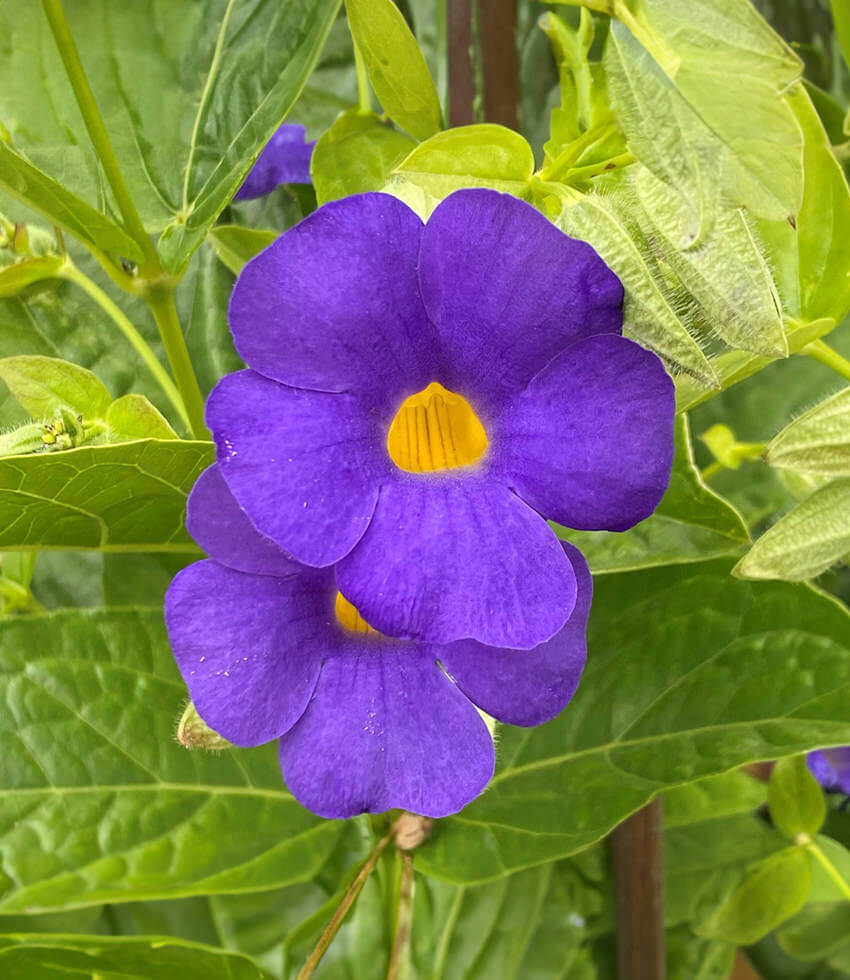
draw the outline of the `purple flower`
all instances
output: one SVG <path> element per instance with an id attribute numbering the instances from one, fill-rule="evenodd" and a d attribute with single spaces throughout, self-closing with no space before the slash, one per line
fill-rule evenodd
<path id="1" fill-rule="evenodd" d="M 397 807 L 434 818 L 456 812 L 482 791 L 493 773 L 493 740 L 475 705 L 499 719 L 518 725 L 536 725 L 556 715 L 574 694 L 585 660 L 585 631 L 593 587 L 585 562 L 575 548 L 559 544 L 577 580 L 577 602 L 568 623 L 548 642 L 531 651 L 489 648 L 469 639 L 445 645 L 384 637 L 369 629 L 338 593 L 333 570 L 302 567 L 251 525 L 214 465 L 202 475 L 189 498 L 188 528 L 211 558 L 182 569 L 171 585 L 166 600 L 166 621 L 175 656 L 198 712 L 211 727 L 236 745 L 253 746 L 280 736 L 280 762 L 287 786 L 300 802 L 321 816 L 344 818 L 366 811 L 380 812 Z"/>
<path id="2" fill-rule="evenodd" d="M 829 792 L 839 792 L 850 796 L 850 746 L 813 751 L 807 754 L 807 763 L 810 770 L 822 787 Z"/>
<path id="3" fill-rule="evenodd" d="M 275 133 L 261 152 L 254 165 L 234 197 L 236 201 L 246 200 L 264 196 L 281 184 L 294 183 L 307 184 L 311 183 L 310 165 L 312 152 L 316 142 L 305 142 L 306 130 L 304 126 L 299 124 L 283 124 Z"/>
<path id="4" fill-rule="evenodd" d="M 656 355 L 621 336 L 622 285 L 588 244 L 568 238 L 528 204 L 488 189 L 457 191 L 438 206 L 425 226 L 405 204 L 385 194 L 360 194 L 324 205 L 247 264 L 235 286 L 228 314 L 237 349 L 250 368 L 221 379 L 206 408 L 222 475 L 254 526 L 305 565 L 333 565 L 340 590 L 379 632 L 443 644 L 470 637 L 492 646 L 530 649 L 556 635 L 570 617 L 579 594 L 573 564 L 545 520 L 579 529 L 625 530 L 652 513 L 667 486 L 672 461 L 674 400 L 672 382 Z"/>

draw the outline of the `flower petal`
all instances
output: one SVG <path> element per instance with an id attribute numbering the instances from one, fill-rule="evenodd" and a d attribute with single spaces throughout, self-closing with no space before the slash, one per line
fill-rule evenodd
<path id="1" fill-rule="evenodd" d="M 525 726 L 538 725 L 556 716 L 569 702 L 576 690 L 586 659 L 586 630 L 592 595 L 592 581 L 586 562 L 577 549 L 561 542 L 576 575 L 578 593 L 575 608 L 566 624 L 554 637 L 531 650 L 522 651 L 489 647 L 468 639 L 432 650 L 463 692 L 485 712 L 506 723 Z"/>
<path id="2" fill-rule="evenodd" d="M 263 149 L 242 185 L 234 196 L 235 201 L 252 199 L 268 194 L 281 184 L 292 183 L 311 184 L 310 162 L 315 142 L 306 142 L 306 128 L 299 124 L 282 124 Z"/>
<path id="3" fill-rule="evenodd" d="M 547 518 L 576 529 L 623 531 L 652 514 L 669 484 L 673 456 L 674 384 L 655 354 L 624 338 L 608 335 L 582 341 L 557 356 L 506 409 L 500 420 L 493 465 L 524 500 Z"/>
<path id="4" fill-rule="evenodd" d="M 177 574 L 167 592 L 165 614 L 171 646 L 198 713 L 213 729 L 238 746 L 254 746 L 273 739 L 289 729 L 305 711 L 319 674 L 321 659 L 331 637 L 328 626 L 332 611 L 332 588 L 316 588 L 317 576 L 327 577 L 327 573 L 312 572 L 284 579 L 244 574 L 207 559 L 188 566 Z"/>
<path id="5" fill-rule="evenodd" d="M 327 565 L 346 555 L 365 531 L 374 510 L 381 478 L 392 469 L 377 422 L 354 396 L 287 388 L 249 370 L 224 377 L 211 394 L 207 406 L 207 420 L 215 436 L 220 472 L 237 501 L 260 532 L 275 541 L 298 560 L 313 565 Z"/>
<path id="6" fill-rule="evenodd" d="M 494 746 L 485 724 L 472 705 L 425 652 L 413 648 L 396 651 L 370 649 L 366 639 L 358 652 L 334 658 L 324 664 L 313 698 L 299 723 L 280 740 L 281 768 L 288 788 L 302 804 L 323 817 L 346 818 L 364 812 L 380 812 L 399 807 L 429 817 L 441 817 L 457 812 L 482 791 L 493 774 Z"/>
<path id="7" fill-rule="evenodd" d="M 821 750 L 816 750 L 808 753 L 807 758 L 808 767 L 821 786 L 829 792 L 839 792 L 850 795 L 850 747 L 844 746 L 836 748 Z"/>
<path id="8" fill-rule="evenodd" d="M 530 648 L 556 634 L 571 613 L 576 599 L 575 575 L 553 532 L 539 516 L 503 486 L 478 477 L 444 478 L 403 474 L 383 487 L 369 528 L 357 547 L 337 566 L 338 587 L 375 629 L 392 636 L 414 636 L 440 644 L 469 637 L 494 646 Z"/>
<path id="9" fill-rule="evenodd" d="M 228 316 L 238 353 L 256 371 L 288 385 L 325 391 L 368 393 L 377 401 L 397 407 L 401 400 L 433 380 L 436 345 L 420 299 L 416 268 L 423 223 L 405 204 L 386 194 L 368 193 L 328 203 L 288 231 L 246 265 L 233 289 Z"/>
<path id="10" fill-rule="evenodd" d="M 219 563 L 242 572 L 283 577 L 297 573 L 303 567 L 276 544 L 257 530 L 234 498 L 221 474 L 216 463 L 203 472 L 190 493 L 187 504 L 187 530 L 202 549 Z"/>
<path id="11" fill-rule="evenodd" d="M 459 190 L 444 200 L 430 217 L 423 235 L 420 262 L 420 282 L 424 304 L 439 333 L 448 368 L 438 381 L 468 398 L 476 410 L 485 411 L 523 388 L 550 359 L 570 343 L 600 333 L 621 332 L 623 286 L 590 246 L 567 236 L 527 203 L 489 189 Z"/>

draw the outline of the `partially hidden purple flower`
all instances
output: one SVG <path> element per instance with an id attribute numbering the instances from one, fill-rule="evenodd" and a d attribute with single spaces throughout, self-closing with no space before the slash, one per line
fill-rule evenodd
<path id="1" fill-rule="evenodd" d="M 546 519 L 577 529 L 625 530 L 652 513 L 668 484 L 673 452 L 674 386 L 657 356 L 621 336 L 623 291 L 619 281 L 588 244 L 567 237 L 527 203 L 489 189 L 456 191 L 437 207 L 425 225 L 405 204 L 386 194 L 368 193 L 328 203 L 293 228 L 245 266 L 232 295 L 228 316 L 236 346 L 249 368 L 221 379 L 206 407 L 222 476 L 255 527 L 305 565 L 334 567 L 339 588 L 377 631 L 442 644 L 469 638 L 498 647 L 530 649 L 556 635 L 570 619 L 579 593 L 574 566 Z"/>
<path id="2" fill-rule="evenodd" d="M 253 746 L 280 737 L 280 761 L 287 787 L 301 803 L 321 816 L 340 818 L 399 807 L 437 818 L 457 811 L 483 790 L 493 773 L 494 751 L 491 735 L 475 704 L 494 717 L 517 725 L 534 725 L 553 717 L 572 698 L 585 662 L 585 631 L 591 599 L 591 579 L 582 556 L 570 545 L 559 545 L 578 583 L 576 604 L 568 623 L 550 640 L 531 651 L 489 648 L 469 639 L 445 645 L 385 637 L 371 631 L 339 595 L 333 570 L 302 567 L 252 526 L 228 489 L 216 464 L 200 477 L 189 499 L 188 529 L 211 558 L 186 567 L 174 579 L 166 598 L 166 620 L 174 654 L 198 712 L 211 727 L 236 745 Z"/>
<path id="3" fill-rule="evenodd" d="M 292 183 L 307 184 L 311 183 L 310 163 L 315 141 L 307 142 L 305 126 L 298 124 L 282 124 L 261 152 L 254 165 L 234 197 L 235 201 L 248 200 L 266 195 L 280 185 Z"/>
<path id="4" fill-rule="evenodd" d="M 810 770 L 822 787 L 829 792 L 838 792 L 850 796 L 850 746 L 813 751 L 807 754 L 807 763 Z"/>

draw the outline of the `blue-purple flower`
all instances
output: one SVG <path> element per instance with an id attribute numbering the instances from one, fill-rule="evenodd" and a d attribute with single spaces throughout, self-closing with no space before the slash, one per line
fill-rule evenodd
<path id="1" fill-rule="evenodd" d="M 839 792 L 850 796 L 850 746 L 813 751 L 807 754 L 808 767 L 822 787 L 829 792 Z"/>
<path id="2" fill-rule="evenodd" d="M 491 648 L 468 639 L 445 645 L 382 636 L 370 630 L 338 594 L 333 570 L 302 567 L 249 523 L 214 464 L 201 477 L 190 496 L 189 530 L 211 558 L 184 568 L 173 581 L 166 600 L 166 620 L 175 656 L 198 712 L 209 725 L 237 746 L 252 746 L 280 737 L 280 761 L 287 787 L 301 803 L 324 817 L 348 817 L 364 811 L 378 812 L 397 807 L 437 818 L 457 811 L 484 789 L 493 772 L 494 752 L 490 732 L 475 705 L 496 718 L 518 725 L 535 725 L 555 716 L 574 694 L 585 660 L 585 631 L 591 598 L 591 579 L 581 554 L 569 545 L 560 545 L 577 583 L 577 601 L 568 622 L 552 639 L 530 651 Z"/>
<path id="3" fill-rule="evenodd" d="M 311 184 L 310 162 L 315 141 L 307 142 L 305 126 L 298 124 L 282 124 L 261 152 L 254 165 L 234 197 L 236 201 L 246 200 L 264 196 L 281 184 L 298 183 Z"/>
<path id="4" fill-rule="evenodd" d="M 237 349 L 250 368 L 223 378 L 209 398 L 207 417 L 215 439 L 221 476 L 254 527 L 305 565 L 334 568 L 336 586 L 372 626 L 383 634 L 445 645 L 468 638 L 497 647 L 531 649 L 556 635 L 570 622 L 580 595 L 574 563 L 547 523 L 547 518 L 577 529 L 625 530 L 652 513 L 668 484 L 673 448 L 673 385 L 657 356 L 622 337 L 622 285 L 589 245 L 565 236 L 528 204 L 492 190 L 460 190 L 441 202 L 425 225 L 407 206 L 387 194 L 364 194 L 329 203 L 291 229 L 245 267 L 234 289 L 228 315 Z"/>

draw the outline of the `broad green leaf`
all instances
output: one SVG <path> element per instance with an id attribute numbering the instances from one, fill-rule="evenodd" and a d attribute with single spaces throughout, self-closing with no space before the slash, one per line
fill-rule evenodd
<path id="1" fill-rule="evenodd" d="M 0 970 L 5 980 L 69 980 L 76 978 L 126 978 L 130 980 L 255 980 L 263 980 L 268 976 L 246 957 L 232 952 L 165 937 L 117 937 L 27 933 L 0 936 Z"/>
<path id="2" fill-rule="evenodd" d="M 570 235 L 590 243 L 621 280 L 625 288 L 624 327 L 626 333 L 654 351 L 678 371 L 684 371 L 695 379 L 701 391 L 719 386 L 714 368 L 688 329 L 689 318 L 679 304 L 674 301 L 663 284 L 653 253 L 635 216 L 634 196 L 625 185 L 615 185 L 609 194 L 587 194 L 574 205 L 563 209 L 557 220 L 559 227 Z"/>
<path id="3" fill-rule="evenodd" d="M 162 414 L 144 396 L 132 393 L 115 400 L 108 406 L 104 419 L 108 428 L 110 441 L 116 442 L 143 439 L 156 439 L 161 440 L 176 439 L 177 435 Z"/>
<path id="4" fill-rule="evenodd" d="M 227 205 L 261 150 L 294 103 L 314 65 L 339 5 L 339 0 L 290 0 L 282 5 L 255 0 L 203 0 L 188 6 L 179 0 L 141 0 L 121 5 L 81 0 L 67 9 L 70 26 L 132 197 L 149 233 L 164 232 L 159 245 L 168 270 L 178 273 L 223 208 Z M 62 183 L 72 200 L 81 199 L 108 215 L 114 211 L 99 167 L 41 7 L 37 4 L 6 4 L 0 7 L 0 119 L 34 167 Z M 73 233 L 87 234 L 88 221 L 81 221 Z M 116 244 L 116 250 L 135 259 L 139 257 Z"/>
<path id="5" fill-rule="evenodd" d="M 665 832 L 675 827 L 690 825 L 727 816 L 753 811 L 766 801 L 766 784 L 741 770 L 731 772 L 680 785 L 665 792 L 663 796 L 663 813 Z"/>
<path id="6" fill-rule="evenodd" d="M 786 426 L 768 445 L 764 456 L 771 466 L 791 469 L 797 472 L 830 476 L 850 476 L 850 388 L 846 388 L 813 407 Z"/>
<path id="7" fill-rule="evenodd" d="M 751 945 L 800 910 L 808 896 L 811 882 L 810 860 L 808 853 L 802 848 L 793 847 L 766 858 L 749 874 L 724 905 L 708 920 L 700 924 L 699 930 L 705 935 L 741 945 Z"/>
<path id="8" fill-rule="evenodd" d="M 210 754 L 185 750 L 174 741 L 174 725 L 187 696 L 167 643 L 160 608 L 146 610 L 72 611 L 0 622 L 0 657 L 4 711 L 0 736 L 7 750 L 0 799 L 0 843 L 4 856 L 0 887 L 0 909 L 4 914 L 148 898 L 259 890 L 310 879 L 328 858 L 346 824 L 318 819 L 298 805 L 283 788 L 275 745 Z"/>
<path id="9" fill-rule="evenodd" d="M 850 68 L 850 5 L 848 5 L 847 0 L 831 0 L 831 8 L 834 22 L 835 34 L 841 47 L 845 62 Z"/>
<path id="10" fill-rule="evenodd" d="M 799 581 L 814 578 L 850 553 L 850 479 L 844 478 L 829 483 L 795 506 L 760 537 L 736 567 L 735 573 L 745 578 L 756 579 L 783 579 L 789 581 Z"/>
<path id="11" fill-rule="evenodd" d="M 269 230 L 250 228 L 237 225 L 217 225 L 210 230 L 207 239 L 218 257 L 230 271 L 237 275 L 248 261 L 268 246 L 278 237 L 278 233 Z"/>
<path id="12" fill-rule="evenodd" d="M 522 136 L 502 126 L 484 123 L 454 128 L 437 134 L 419 145 L 394 168 L 384 189 L 405 201 L 421 215 L 427 216 L 437 203 L 454 190 L 471 187 L 487 187 L 525 198 L 530 196 L 529 184 L 534 170 L 534 157 L 530 146 Z"/>
<path id="13" fill-rule="evenodd" d="M 52 177 L 37 168 L 6 143 L 0 140 L 0 187 L 51 222 L 74 234 L 85 244 L 138 261 L 142 258 L 140 247 L 123 229 L 110 218 L 89 205 Z M 3 97 L 0 95 L 0 119 L 3 115 Z M 0 9 L 0 25 L 3 21 L 3 15 Z M 0 67 L 0 77 L 4 74 Z"/>
<path id="14" fill-rule="evenodd" d="M 455 882 L 479 882 L 578 851 L 607 834 L 614 825 L 663 790 L 750 762 L 846 742 L 850 711 L 848 668 L 850 661 L 850 616 L 838 602 L 804 585 L 743 582 L 730 577 L 728 562 L 720 561 L 597 577 L 588 635 L 588 663 L 574 699 L 556 720 L 532 730 L 500 727 L 497 773 L 486 792 L 458 815 L 440 822 L 431 839 L 417 852 L 417 868 Z"/>
<path id="15" fill-rule="evenodd" d="M 438 96 L 423 56 L 399 9 L 391 0 L 346 0 L 345 5 L 352 36 L 361 54 L 373 88 L 384 110 L 391 119 L 417 140 L 428 139 L 441 129 L 442 114 Z"/>
<path id="16" fill-rule="evenodd" d="M 808 905 L 780 930 L 778 937 L 782 948 L 796 958 L 805 961 L 819 961 L 850 944 L 850 903 L 843 901 L 839 903 L 823 903 Z"/>
<path id="17" fill-rule="evenodd" d="M 802 86 L 787 93 L 786 100 L 804 134 L 803 160 L 804 188 L 802 206 L 793 225 L 787 222 L 760 222 L 760 235 L 766 246 L 784 306 L 792 316 L 811 321 L 826 317 L 839 323 L 850 309 L 850 245 L 845 230 L 850 224 L 850 192 L 845 174 L 832 152 L 831 145 L 808 94 Z"/>
<path id="18" fill-rule="evenodd" d="M 665 564 L 699 561 L 712 557 L 739 554 L 749 541 L 749 535 L 741 517 L 733 507 L 710 489 L 702 480 L 695 466 L 687 416 L 681 415 L 676 418 L 674 463 L 669 487 L 654 514 L 630 530 L 622 533 L 573 531 L 555 526 L 556 533 L 582 550 L 594 574 L 628 571 Z"/>
<path id="19" fill-rule="evenodd" d="M 771 819 L 779 831 L 793 841 L 801 834 L 813 836 L 819 832 L 826 818 L 826 804 L 823 792 L 807 766 L 804 754 L 778 760 L 772 771 L 768 786 L 768 802 Z"/>
<path id="20" fill-rule="evenodd" d="M 44 256 L 31 258 L 3 267 L 0 271 L 0 298 L 15 296 L 25 288 L 37 282 L 55 277 L 57 273 L 63 264 L 63 259 L 57 256 Z"/>
<path id="21" fill-rule="evenodd" d="M 82 447 L 54 453 L 0 458 L 0 549 L 43 548 L 158 551 L 198 553 L 184 527 L 185 500 L 200 472 L 214 460 L 211 443 L 176 440 L 145 439 L 128 443 Z"/>
<path id="22" fill-rule="evenodd" d="M 829 873 L 818 860 L 812 860 L 812 886 L 809 900 L 813 903 L 847 901 L 847 889 L 850 885 L 850 851 L 840 842 L 821 833 L 815 838 L 814 843 L 827 863 L 832 866 Z M 836 877 L 841 880 L 842 884 L 836 882 Z"/>
<path id="23" fill-rule="evenodd" d="M 352 194 L 381 189 L 393 167 L 409 154 L 416 145 L 415 141 L 382 122 L 379 116 L 350 109 L 342 114 L 331 127 L 318 140 L 311 159 L 311 171 L 319 205 Z"/>
<path id="24" fill-rule="evenodd" d="M 109 391 L 91 371 L 72 363 L 58 359 L 35 355 L 21 355 L 0 359 L 0 376 L 21 406 L 34 418 L 47 418 L 62 407 L 87 418 L 103 418 L 112 401 Z"/>

